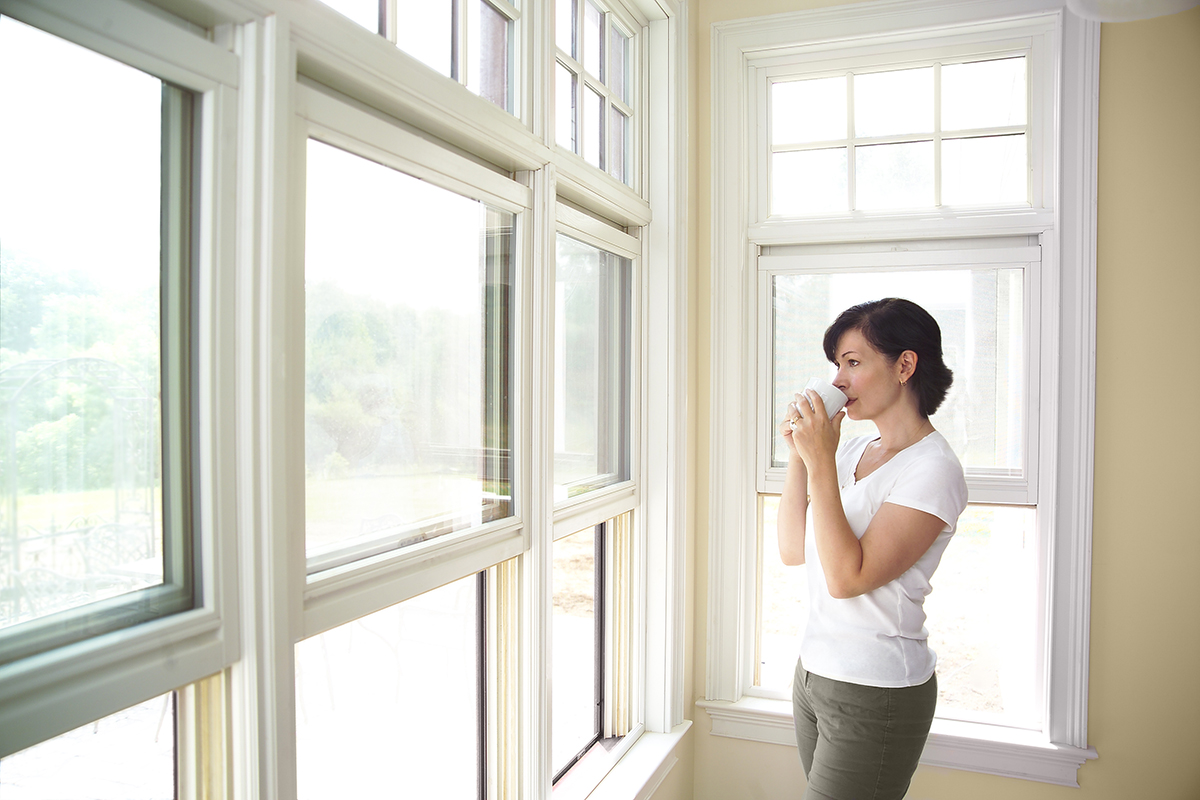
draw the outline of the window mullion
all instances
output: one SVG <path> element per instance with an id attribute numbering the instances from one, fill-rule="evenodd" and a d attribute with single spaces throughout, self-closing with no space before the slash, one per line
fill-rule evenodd
<path id="1" fill-rule="evenodd" d="M 934 149 L 933 161 L 934 175 L 934 182 L 933 186 L 934 196 L 933 201 L 934 207 L 941 207 L 942 203 L 942 161 L 941 92 L 941 63 L 936 61 L 933 65 L 934 97 L 934 137 L 933 141 Z"/>
<path id="2" fill-rule="evenodd" d="M 847 74 L 847 176 L 848 210 L 854 211 L 856 207 L 856 188 L 855 147 L 854 139 L 855 131 L 854 96 L 854 82 L 855 74 L 852 72 Z"/>

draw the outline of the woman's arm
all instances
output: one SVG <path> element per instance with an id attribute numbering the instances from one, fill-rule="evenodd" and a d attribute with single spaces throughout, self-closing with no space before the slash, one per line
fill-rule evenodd
<path id="1" fill-rule="evenodd" d="M 833 598 L 844 599 L 865 594 L 896 579 L 915 564 L 934 542 L 946 523 L 936 516 L 904 506 L 884 502 L 861 539 L 856 537 L 848 524 L 841 502 L 836 473 L 830 477 L 825 470 L 819 469 L 812 474 L 810 485 L 815 541 L 829 592 Z"/>
<path id="2" fill-rule="evenodd" d="M 805 564 L 805 535 L 806 515 L 808 504 L 808 477 L 804 462 L 794 451 L 789 456 L 784 486 L 780 499 L 777 520 L 777 538 L 779 551 L 782 562 L 789 567 Z M 785 439 L 790 441 L 790 431 L 785 435 Z"/>
<path id="3" fill-rule="evenodd" d="M 835 457 L 844 411 L 829 421 L 821 398 L 812 392 L 813 413 L 803 413 L 788 442 L 807 467 L 809 501 L 813 508 L 813 535 L 831 597 L 843 599 L 865 594 L 897 578 L 914 565 L 932 544 L 945 525 L 939 517 L 907 507 L 884 502 L 861 539 L 856 537 L 847 520 L 842 504 Z M 780 549 L 783 545 L 781 520 Z"/>

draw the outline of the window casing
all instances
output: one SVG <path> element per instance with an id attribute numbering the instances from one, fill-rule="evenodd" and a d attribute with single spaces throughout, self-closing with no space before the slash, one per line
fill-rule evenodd
<path id="1" fill-rule="evenodd" d="M 1031 656 L 1034 708 L 1009 718 L 1006 735 L 994 738 L 969 712 L 936 722 L 923 762 L 1075 785 L 1077 768 L 1096 753 L 1086 745 L 1086 649 L 1078 646 L 1086 637 L 1089 518 L 1071 498 L 1088 492 L 1089 472 L 1078 467 L 1090 452 L 1091 362 L 1087 340 L 1092 305 L 1093 255 L 1076 243 L 1095 232 L 1086 192 L 1093 191 L 1094 150 L 1059 151 L 1060 136 L 1094 142 L 1095 108 L 1076 101 L 1096 77 L 1088 43 L 1096 32 L 1091 25 L 1051 8 L 1045 16 L 994 22 L 981 10 L 949 23 L 939 3 L 913 2 L 896 11 L 905 20 L 827 9 L 772 19 L 770 29 L 753 20 L 718 25 L 715 47 L 714 139 L 718 149 L 714 261 L 725 266 L 714 273 L 714 425 L 745 415 L 754 421 L 714 431 L 711 538 L 709 682 L 704 705 L 717 733 L 790 744 L 790 707 L 761 688 L 764 652 L 776 661 L 795 657 L 771 647 L 786 631 L 764 639 L 744 634 L 776 610 L 759 611 L 761 576 L 770 581 L 770 500 L 782 475 L 772 445 L 775 396 L 772 318 L 776 281 L 805 273 L 885 272 L 877 285 L 882 293 L 888 271 L 944 269 L 951 260 L 970 272 L 1018 269 L 1023 278 L 1024 359 L 1020 364 L 1027 421 L 1014 440 L 1027 457 L 975 465 L 965 458 L 972 502 L 1012 508 L 1036 508 L 1037 545 L 1022 569 L 1035 572 L 1045 607 L 1024 611 L 1040 632 Z M 1027 129 L 1000 134 L 1028 136 L 1028 186 L 1024 198 L 995 197 L 991 206 L 947 205 L 930 190 L 920 202 L 868 209 L 854 205 L 852 157 L 847 159 L 845 197 L 836 208 L 792 208 L 782 215 L 772 209 L 772 142 L 768 115 L 772 85 L 835 75 L 865 74 L 1014 57 L 1028 58 Z M 867 145 L 825 131 L 810 137 L 822 147 Z M 1007 246 L 1020 250 L 1006 268 L 991 257 Z M 952 249 L 989 253 L 983 264 Z M 900 27 L 926 29 L 919 37 L 896 34 Z M 766 671 L 778 676 L 791 675 L 780 665 Z M 938 626 L 930 596 L 930 630 Z M 1059 71 L 1077 58 L 1085 67 Z M 1044 694 L 1036 688 L 1044 664 Z M 793 141 L 780 152 L 805 149 Z"/>

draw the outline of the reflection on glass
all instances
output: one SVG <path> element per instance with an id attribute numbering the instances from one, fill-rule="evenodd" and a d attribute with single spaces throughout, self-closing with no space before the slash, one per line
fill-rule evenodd
<path id="1" fill-rule="evenodd" d="M 310 139 L 308 152 L 305 272 L 306 282 L 305 466 L 307 550 L 310 558 L 379 545 L 402 546 L 511 514 L 508 447 L 508 313 L 514 216 Z"/>
<path id="2" fill-rule="evenodd" d="M 604 169 L 604 143 L 603 139 L 604 121 L 604 101 L 601 95 L 589 87 L 585 87 L 583 106 L 583 137 L 581 154 L 588 163 L 599 168 Z"/>
<path id="3" fill-rule="evenodd" d="M 629 37 L 625 36 L 619 29 L 612 27 L 610 31 L 610 56 L 609 73 L 605 82 L 616 96 L 626 103 L 630 102 L 628 82 Z"/>
<path id="4" fill-rule="evenodd" d="M 602 71 L 603 39 L 603 14 L 595 5 L 585 0 L 584 5 L 584 17 L 582 61 L 584 69 L 593 76 L 605 81 L 606 77 Z"/>
<path id="5" fill-rule="evenodd" d="M 856 182 L 856 208 L 862 210 L 906 209 L 932 207 L 934 203 L 934 147 L 931 141 L 863 146 L 855 148 Z"/>
<path id="6" fill-rule="evenodd" d="M 172 203 L 185 210 L 190 197 L 172 182 L 170 162 L 186 173 L 191 157 L 180 149 L 190 134 L 173 113 L 190 107 L 190 95 L 156 78 L 7 17 L 0 17 L 0 114 L 0 361 L 0 630 L 164 583 L 164 553 L 182 532 L 176 525 L 164 544 L 163 418 L 178 419 L 161 401 L 163 367 L 181 371 L 181 365 L 161 356 L 163 327 L 178 336 L 180 311 L 173 281 L 189 267 L 170 260 L 171 244 L 160 237 L 164 180 Z M 96 634 L 84 626 L 73 635 L 59 622 L 62 635 L 80 638 Z M 172 282 L 162 285 L 163 264 L 171 265 Z M 17 655 L 0 647 L 0 662 Z"/>
<path id="7" fill-rule="evenodd" d="M 847 190 L 847 152 L 845 147 L 819 150 L 776 153 L 772 155 L 771 184 L 771 214 L 781 216 L 846 211 L 849 205 Z"/>
<path id="8" fill-rule="evenodd" d="M 555 0 L 555 42 L 557 47 L 572 57 L 578 59 L 578 54 L 576 44 L 576 0 Z"/>
<path id="9" fill-rule="evenodd" d="M 630 261 L 560 234 L 557 240 L 555 331 L 555 441 L 554 488 L 556 500 L 563 500 L 628 478 L 628 424 L 629 402 L 628 365 L 630 354 Z"/>
<path id="10" fill-rule="evenodd" d="M 609 170 L 610 174 L 619 180 L 628 183 L 630 177 L 627 172 L 628 156 L 627 148 L 629 119 L 615 107 L 610 107 L 611 112 Z"/>
<path id="11" fill-rule="evenodd" d="M 942 126 L 943 131 L 952 131 L 1003 126 L 1024 125 L 1027 118 L 1025 57 L 943 66 L 941 82 Z"/>
<path id="12" fill-rule="evenodd" d="M 942 205 L 959 205 L 1021 203 L 1029 203 L 1026 135 L 1016 135 L 944 140 L 942 147 Z"/>
<path id="13" fill-rule="evenodd" d="M 478 31 L 478 41 L 475 45 L 475 57 L 471 60 L 467 87 L 504 110 L 512 110 L 509 83 L 509 42 L 511 34 L 511 21 L 485 0 L 475 0 L 467 4 L 469 19 L 467 28 L 471 31 Z"/>
<path id="14" fill-rule="evenodd" d="M 416 58 L 441 74 L 450 77 L 455 77 L 453 70 L 454 14 L 454 0 L 397 0 L 396 45 L 406 53 Z"/>
<path id="15" fill-rule="evenodd" d="M 556 775 L 597 738 L 599 727 L 597 705 L 599 701 L 596 669 L 598 632 L 602 615 L 597 614 L 597 538 L 595 529 L 589 528 L 555 541 L 553 547 L 552 678 L 552 775 Z"/>
<path id="16" fill-rule="evenodd" d="M 555 79 L 555 109 L 556 143 L 563 148 L 576 152 L 576 108 L 575 104 L 576 92 L 576 76 L 567 69 L 560 63 L 556 62 Z"/>
<path id="17" fill-rule="evenodd" d="M 934 122 L 933 67 L 873 73 L 854 76 L 855 135 L 859 137 L 883 136 L 912 133 L 933 132 Z"/>
<path id="18" fill-rule="evenodd" d="M 176 796 L 175 702 L 173 693 L 168 693 L 88 724 L 0 760 L 0 797 L 16 800 L 23 798 L 53 798 L 59 800 L 173 800 Z"/>
<path id="19" fill-rule="evenodd" d="M 1022 466 L 1024 390 L 1023 270 L 1016 268 L 990 270 L 945 270 L 914 272 L 871 271 L 816 275 L 781 275 L 774 277 L 774 391 L 772 432 L 795 393 L 812 377 L 833 378 L 834 370 L 821 349 L 824 330 L 842 310 L 862 302 L 892 296 L 908 298 L 924 307 L 938 322 L 942 332 L 944 360 L 954 373 L 954 382 L 939 411 L 932 418 L 933 424 L 947 439 L 968 470 L 994 471 L 1002 475 L 1018 474 Z M 871 433 L 875 430 L 871 422 L 846 420 L 841 429 L 844 438 Z M 774 464 L 786 465 L 786 452 L 781 436 L 774 435 Z"/>
<path id="20" fill-rule="evenodd" d="M 777 82 L 771 85 L 772 144 L 796 144 L 843 139 L 847 138 L 847 84 L 845 75 L 837 77 L 798 81 Z"/>
<path id="21" fill-rule="evenodd" d="M 300 800 L 336 797 L 396 797 L 398 781 L 406 797 L 477 800 L 479 793 L 481 660 L 478 576 L 471 576 L 297 643 L 295 648 L 297 781 Z"/>
<path id="22" fill-rule="evenodd" d="M 379 0 L 321 0 L 324 4 L 337 11 L 359 25 L 375 33 L 379 33 L 380 19 L 380 5 Z"/>

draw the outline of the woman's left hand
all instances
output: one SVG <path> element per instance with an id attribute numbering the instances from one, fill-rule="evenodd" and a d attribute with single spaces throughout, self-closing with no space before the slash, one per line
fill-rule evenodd
<path id="1" fill-rule="evenodd" d="M 840 437 L 840 428 L 846 412 L 842 410 L 831 420 L 826 412 L 823 400 L 814 390 L 807 390 L 803 393 L 797 393 L 790 407 L 792 426 L 792 441 L 807 467 L 811 470 L 820 463 L 833 463 Z"/>

